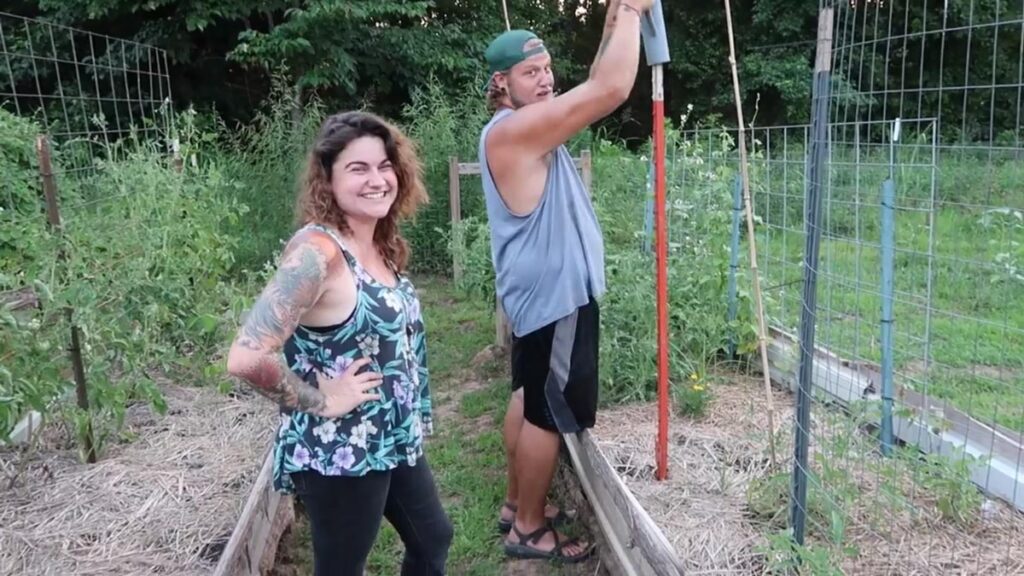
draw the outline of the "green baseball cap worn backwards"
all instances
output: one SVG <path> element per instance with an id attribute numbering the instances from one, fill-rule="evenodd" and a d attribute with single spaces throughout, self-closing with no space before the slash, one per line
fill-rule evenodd
<path id="1" fill-rule="evenodd" d="M 528 49 L 523 49 L 527 42 L 540 39 L 534 33 L 527 30 L 511 30 L 503 33 L 494 39 L 485 51 L 485 58 L 488 65 L 490 78 L 496 73 L 506 71 L 515 65 L 537 54 L 546 53 L 546 48 L 542 42 L 538 45 Z"/>

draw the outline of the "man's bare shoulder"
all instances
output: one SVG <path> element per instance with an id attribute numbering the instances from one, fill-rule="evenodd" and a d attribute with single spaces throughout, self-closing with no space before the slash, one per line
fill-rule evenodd
<path id="1" fill-rule="evenodd" d="M 499 164 L 510 169 L 518 169 L 536 165 L 554 149 L 546 143 L 530 136 L 530 123 L 535 121 L 532 117 L 537 107 L 549 104 L 551 102 L 538 102 L 507 112 L 505 116 L 496 121 L 485 137 L 485 146 L 489 164 Z"/>

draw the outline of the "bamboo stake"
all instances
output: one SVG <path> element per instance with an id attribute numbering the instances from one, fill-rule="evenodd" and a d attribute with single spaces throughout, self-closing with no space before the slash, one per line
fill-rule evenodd
<path id="1" fill-rule="evenodd" d="M 750 263 L 758 324 L 758 337 L 767 405 L 768 425 L 768 434 L 770 450 L 771 465 L 774 469 L 777 464 L 774 429 L 775 410 L 772 395 L 766 341 L 766 329 L 757 259 L 757 253 L 747 160 L 746 137 L 735 51 L 735 44 L 730 4 L 730 0 L 724 0 L 730 51 L 729 61 L 731 70 L 738 125 L 740 165 L 750 257 Z"/>

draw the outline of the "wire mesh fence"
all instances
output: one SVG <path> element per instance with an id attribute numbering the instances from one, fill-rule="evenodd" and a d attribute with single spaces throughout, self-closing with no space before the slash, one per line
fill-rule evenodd
<path id="1" fill-rule="evenodd" d="M 6 158 L 13 163 L 7 172 L 12 175 L 29 175 L 6 187 L 0 201 L 7 218 L 40 218 L 39 206 L 46 205 L 51 225 L 75 216 L 76 210 L 86 210 L 133 193 L 126 189 L 114 195 L 100 193 L 88 180 L 102 164 L 144 146 L 170 157 L 177 154 L 167 52 L 151 46 L 0 11 L 0 112 L 8 115 L 4 122 L 10 145 Z"/>
<path id="2" fill-rule="evenodd" d="M 786 468 L 751 488 L 752 502 L 773 502 L 765 494 L 783 495 L 790 507 L 785 527 L 797 547 L 792 551 L 807 568 L 839 565 L 846 573 L 933 572 L 1009 573 L 1022 569 L 1020 556 L 1007 543 L 1021 536 L 1024 505 L 1024 282 L 1024 172 L 1021 123 L 1024 62 L 1024 4 L 989 0 L 938 3 L 913 0 L 827 3 L 829 57 L 819 71 L 810 125 L 753 127 L 747 132 L 758 263 L 770 332 L 773 378 L 795 391 L 795 416 L 779 440 L 792 455 Z M 732 211 L 731 271 L 749 269 L 746 232 L 742 222 L 735 129 L 702 129 L 683 132 L 680 153 L 687 157 L 675 177 L 679 196 L 670 196 L 670 241 L 682 244 L 722 241 L 723 216 Z M 673 209 L 695 203 L 712 214 L 696 218 Z M 729 280 L 730 314 L 736 305 L 736 283 Z"/>
<path id="3" fill-rule="evenodd" d="M 835 74 L 856 90 L 856 99 L 837 94 L 833 102 L 833 122 L 850 117 L 840 138 L 857 140 L 855 147 L 833 144 L 833 155 L 855 155 L 856 193 L 869 183 L 876 187 L 885 179 L 866 171 L 895 148 L 897 155 L 887 161 L 900 168 L 895 176 L 896 257 L 908 283 L 896 287 L 895 306 L 910 306 L 901 314 L 909 342 L 898 346 L 897 368 L 921 390 L 942 398 L 978 418 L 1020 430 L 1024 425 L 1024 322 L 1012 302 L 1024 294 L 1024 283 L 1017 267 L 1021 254 L 1024 169 L 1021 164 L 1022 73 L 1024 66 L 1024 11 L 1019 3 L 976 1 L 954 3 L 945 11 L 930 10 L 926 2 L 899 12 L 893 4 L 872 10 L 838 10 L 834 58 Z M 878 351 L 854 342 L 850 353 L 878 361 Z M 890 146 L 897 117 L 905 128 L 897 146 Z M 865 133 L 864 125 L 890 124 L 877 134 Z M 832 199 L 843 197 L 843 182 L 833 182 Z M 824 233 L 829 236 L 839 225 L 825 219 Z M 931 167 L 910 171 L 924 157 Z M 886 61 L 884 71 L 871 63 Z"/>
<path id="4" fill-rule="evenodd" d="M 0 11 L 0 116 L 6 136 L 4 153 L 5 171 L 11 180 L 0 199 L 5 220 L 61 227 L 64 220 L 74 219 L 80 211 L 94 211 L 102 205 L 138 192 L 127 187 L 112 194 L 90 180 L 104 163 L 145 146 L 169 157 L 176 152 L 170 78 L 166 52 L 155 47 Z"/>
<path id="5" fill-rule="evenodd" d="M 132 136 L 142 141 L 157 141 L 171 133 L 173 118 L 170 112 L 171 86 L 166 52 L 151 46 L 7 13 L 0 11 L 0 107 L 19 116 L 32 119 L 53 142 L 56 172 L 70 175 L 94 169 L 96 160 L 102 158 L 112 144 Z"/>
<path id="6" fill-rule="evenodd" d="M 818 245 L 818 257 L 804 253 L 804 277 L 817 280 L 816 307 L 802 321 L 814 320 L 815 333 L 808 341 L 802 331 L 803 362 L 822 366 L 825 393 L 813 395 L 812 419 L 798 424 L 797 442 L 815 446 L 812 457 L 795 465 L 794 486 L 806 481 L 810 495 L 793 501 L 795 531 L 804 519 L 808 530 L 840 541 L 843 526 L 871 523 L 860 501 L 865 496 L 882 505 L 885 520 L 872 526 L 873 536 L 889 544 L 890 563 L 930 570 L 951 566 L 984 572 L 1010 569 L 1008 552 L 950 545 L 938 532 L 914 527 L 914 520 L 935 501 L 943 523 L 968 527 L 986 511 L 983 493 L 1021 507 L 1021 431 L 1024 427 L 1024 319 L 1014 303 L 1024 296 L 1024 283 L 1014 269 L 1024 238 L 1021 216 L 1020 122 L 1024 33 L 1021 4 L 976 0 L 937 5 L 926 2 L 854 2 L 835 5 L 832 37 L 827 175 L 819 208 L 808 204 L 804 232 L 811 236 L 806 246 Z M 836 419 L 829 405 L 846 399 L 850 417 Z M 916 548 L 930 551 L 914 565 L 906 558 Z M 811 346 L 829 351 L 833 356 L 812 355 Z M 861 566 L 884 565 L 875 559 L 860 561 Z M 845 399 L 841 384 L 828 379 L 848 380 Z M 802 302 L 815 302 L 805 289 Z"/>

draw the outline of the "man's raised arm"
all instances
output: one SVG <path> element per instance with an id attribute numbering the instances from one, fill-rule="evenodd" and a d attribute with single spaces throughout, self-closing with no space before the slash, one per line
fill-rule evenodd
<path id="1" fill-rule="evenodd" d="M 577 87 L 552 99 L 522 107 L 506 120 L 495 126 L 490 135 L 490 145 L 515 154 L 539 158 L 565 142 L 594 122 L 608 115 L 626 101 L 634 85 L 639 65 L 641 40 L 640 29 L 641 14 L 652 6 L 654 0 L 610 0 L 605 29 L 605 38 L 595 57 L 590 77 Z"/>

